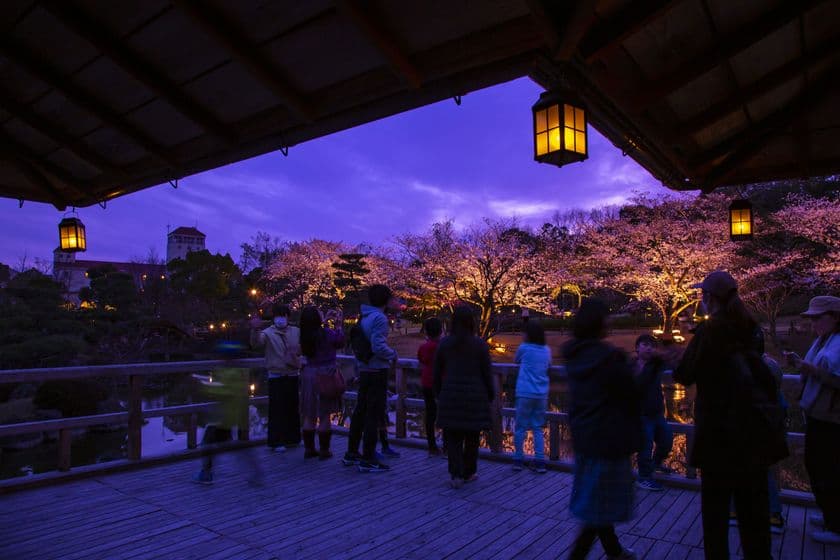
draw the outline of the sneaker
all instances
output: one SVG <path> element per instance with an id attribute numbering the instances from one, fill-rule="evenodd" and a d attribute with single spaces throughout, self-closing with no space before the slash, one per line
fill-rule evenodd
<path id="1" fill-rule="evenodd" d="M 371 462 L 360 460 L 358 464 L 358 468 L 359 472 L 368 472 L 372 473 L 383 472 L 390 470 L 389 466 L 377 460 L 376 462 Z"/>
<path id="2" fill-rule="evenodd" d="M 675 471 L 671 468 L 663 464 L 662 464 L 655 466 L 654 470 L 656 473 L 668 475 L 673 474 Z"/>
<path id="3" fill-rule="evenodd" d="M 523 461 L 519 459 L 515 459 L 513 462 L 512 469 L 513 471 L 518 472 L 522 470 L 523 468 Z"/>
<path id="4" fill-rule="evenodd" d="M 809 523 L 815 526 L 824 527 L 824 516 L 820 513 L 813 513 L 808 516 Z"/>
<path id="5" fill-rule="evenodd" d="M 543 474 L 547 473 L 546 464 L 542 461 L 537 461 L 533 463 L 532 462 L 531 468 L 535 473 L 539 474 Z"/>
<path id="6" fill-rule="evenodd" d="M 633 550 L 626 548 L 622 548 L 622 552 L 617 555 L 607 555 L 607 560 L 637 560 L 638 558 L 636 554 Z"/>
<path id="7" fill-rule="evenodd" d="M 454 489 L 460 489 L 463 485 L 465 481 L 463 479 L 457 478 L 452 478 L 449 483 L 451 488 Z"/>
<path id="8" fill-rule="evenodd" d="M 777 513 L 770 516 L 770 525 L 771 533 L 776 534 L 780 534 L 784 532 L 785 526 L 785 520 L 781 513 Z"/>
<path id="9" fill-rule="evenodd" d="M 342 464 L 345 466 L 354 466 L 359 465 L 361 458 L 360 454 L 353 452 L 347 452 L 342 459 Z"/>
<path id="10" fill-rule="evenodd" d="M 738 524 L 737 513 L 734 511 L 730 511 L 729 514 L 729 526 L 732 527 L 736 527 Z"/>
<path id="11" fill-rule="evenodd" d="M 822 544 L 829 545 L 840 545 L 840 533 L 828 530 L 824 530 L 820 531 L 815 531 L 810 534 L 811 538 L 815 541 Z"/>
<path id="12" fill-rule="evenodd" d="M 203 484 L 208 485 L 213 484 L 213 475 L 212 471 L 201 470 L 192 477 L 192 481 L 199 484 Z"/>
<path id="13" fill-rule="evenodd" d="M 385 458 L 391 458 L 393 459 L 400 458 L 400 453 L 395 451 L 389 447 L 385 447 L 387 448 L 382 448 L 381 455 Z"/>
<path id="14" fill-rule="evenodd" d="M 663 490 L 663 486 L 658 482 L 652 479 L 641 479 L 636 481 L 636 486 L 639 488 L 644 490 L 658 492 Z"/>

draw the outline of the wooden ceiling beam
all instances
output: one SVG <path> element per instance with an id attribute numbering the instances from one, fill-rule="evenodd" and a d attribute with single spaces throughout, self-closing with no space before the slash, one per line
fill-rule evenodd
<path id="1" fill-rule="evenodd" d="M 68 174 L 64 169 L 39 156 L 29 148 L 19 143 L 10 137 L 4 132 L 0 131 L 0 152 L 17 161 L 23 161 L 38 169 L 45 171 L 60 181 L 73 196 L 77 198 L 84 198 L 86 194 L 81 187 L 76 184 L 77 179 Z M 62 199 L 69 203 L 76 199 L 69 199 L 65 194 Z"/>
<path id="2" fill-rule="evenodd" d="M 371 14 L 369 8 L 363 7 L 355 0 L 337 0 L 338 9 L 387 60 L 393 71 L 411 87 L 418 90 L 424 82 L 424 78 L 420 70 L 409 58 L 398 44 L 397 40 L 386 30 L 384 24 Z"/>
<path id="3" fill-rule="evenodd" d="M 39 170 L 33 165 L 26 161 L 0 151 L 0 160 L 6 160 L 19 169 L 28 179 L 37 191 L 41 192 L 45 199 L 51 203 L 58 211 L 65 211 L 69 203 L 66 199 L 64 194 Z"/>
<path id="4" fill-rule="evenodd" d="M 775 138 L 772 133 L 789 126 L 794 120 L 818 104 L 827 96 L 835 91 L 840 84 L 839 68 L 835 67 L 827 71 L 823 77 L 815 81 L 792 102 L 741 133 L 731 140 L 724 143 L 728 146 L 733 145 L 732 149 L 726 149 L 727 156 L 706 175 L 705 186 L 708 190 L 714 188 L 724 181 L 744 163 L 756 154 Z M 702 156 L 705 163 L 710 163 L 721 156 L 712 157 L 718 150 L 717 146 Z"/>
<path id="5" fill-rule="evenodd" d="M 44 0 L 40 5 L 61 22 L 95 47 L 106 57 L 112 60 L 136 80 L 147 87 L 176 110 L 210 133 L 230 145 L 236 144 L 235 134 L 230 130 L 214 115 L 184 93 L 179 85 L 155 69 L 139 56 L 126 47 L 124 42 L 115 36 L 103 25 L 86 14 L 77 6 L 65 0 Z"/>
<path id="6" fill-rule="evenodd" d="M 750 102 L 771 91 L 827 59 L 840 53 L 840 37 L 834 37 L 822 43 L 798 58 L 772 71 L 753 83 L 741 88 L 741 92 L 746 102 Z M 738 109 L 742 104 L 740 99 L 728 97 L 697 115 L 688 119 L 674 128 L 670 133 L 672 137 L 677 138 L 692 135 L 716 122 Z"/>
<path id="7" fill-rule="evenodd" d="M 565 11 L 560 12 L 558 8 L 561 4 L 547 3 L 543 0 L 527 0 L 527 4 L 537 26 L 546 40 L 547 45 L 553 59 L 564 61 L 569 61 L 577 51 L 578 45 L 584 36 L 591 28 L 597 19 L 595 12 L 596 0 L 580 0 L 564 3 Z"/>
<path id="8" fill-rule="evenodd" d="M 274 94 L 302 121 L 312 122 L 315 117 L 313 110 L 301 95 L 281 74 L 246 36 L 206 2 L 199 5 L 193 0 L 174 0 L 174 5 L 211 38 L 224 48 L 232 57 Z"/>
<path id="9" fill-rule="evenodd" d="M 756 21 L 752 22 L 721 37 L 710 50 L 680 65 L 680 70 L 638 87 L 639 94 L 630 98 L 628 104 L 632 113 L 640 113 L 657 101 L 686 86 L 736 55 L 745 50 L 796 19 L 802 14 L 826 0 L 800 0 L 796 2 L 782 2 L 780 6 L 765 14 Z"/>
<path id="10" fill-rule="evenodd" d="M 31 109 L 23 104 L 16 101 L 5 91 L 0 88 L 0 106 L 30 127 L 62 148 L 72 153 L 92 167 L 119 177 L 125 177 L 123 171 L 103 157 L 89 148 L 79 139 L 61 130 L 53 123 L 37 114 Z"/>
<path id="11" fill-rule="evenodd" d="M 590 63 L 605 56 L 621 46 L 624 41 L 644 27 L 664 16 L 680 0 L 637 0 L 628 3 L 613 15 L 590 29 L 581 40 L 578 49 L 585 62 Z"/>
<path id="12" fill-rule="evenodd" d="M 38 59 L 24 49 L 10 42 L 8 38 L 0 37 L 0 52 L 31 75 L 56 90 L 68 100 L 129 139 L 150 154 L 168 165 L 175 171 L 178 167 L 178 162 L 165 152 L 163 148 L 148 135 L 129 123 L 114 111 L 110 109 L 105 101 L 74 85 L 67 76 L 63 75 L 44 61 Z"/>
<path id="13" fill-rule="evenodd" d="M 814 177 L 833 175 L 840 173 L 840 158 L 831 159 L 809 160 L 803 165 L 800 161 L 776 165 L 751 168 L 743 174 L 738 170 L 733 171 L 720 186 L 733 185 L 790 179 Z"/>

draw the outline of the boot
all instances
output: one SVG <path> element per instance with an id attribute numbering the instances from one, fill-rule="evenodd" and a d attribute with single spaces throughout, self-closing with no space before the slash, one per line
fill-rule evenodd
<path id="1" fill-rule="evenodd" d="M 305 449 L 304 458 L 306 459 L 315 457 L 320 456 L 315 448 L 315 430 L 303 430 L 302 433 L 304 444 Z"/>
<path id="2" fill-rule="evenodd" d="M 331 431 L 325 431 L 323 432 L 318 432 L 319 444 L 320 449 L 319 456 L 319 460 L 326 460 L 332 457 L 333 455 L 330 450 Z"/>

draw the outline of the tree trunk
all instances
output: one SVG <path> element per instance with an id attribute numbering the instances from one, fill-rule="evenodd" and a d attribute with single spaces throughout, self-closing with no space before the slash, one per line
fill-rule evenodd
<path id="1" fill-rule="evenodd" d="M 494 331 L 492 322 L 493 314 L 491 307 L 482 307 L 479 326 L 479 336 L 485 340 L 489 339 Z"/>

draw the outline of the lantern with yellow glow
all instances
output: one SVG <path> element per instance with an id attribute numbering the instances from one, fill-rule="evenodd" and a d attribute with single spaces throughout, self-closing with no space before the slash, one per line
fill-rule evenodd
<path id="1" fill-rule="evenodd" d="M 739 199 L 732 202 L 729 209 L 730 237 L 732 241 L 740 241 L 752 239 L 754 227 L 754 223 L 751 203 L 743 199 Z"/>
<path id="2" fill-rule="evenodd" d="M 86 234 L 85 227 L 81 220 L 76 216 L 70 217 L 65 216 L 59 224 L 60 248 L 62 252 L 77 252 L 86 250 Z"/>
<path id="3" fill-rule="evenodd" d="M 549 163 L 559 166 L 584 160 L 588 158 L 587 121 L 586 110 L 582 103 L 566 90 L 553 90 L 542 93 L 539 100 L 532 108 L 534 128 L 534 159 L 541 163 Z"/>

